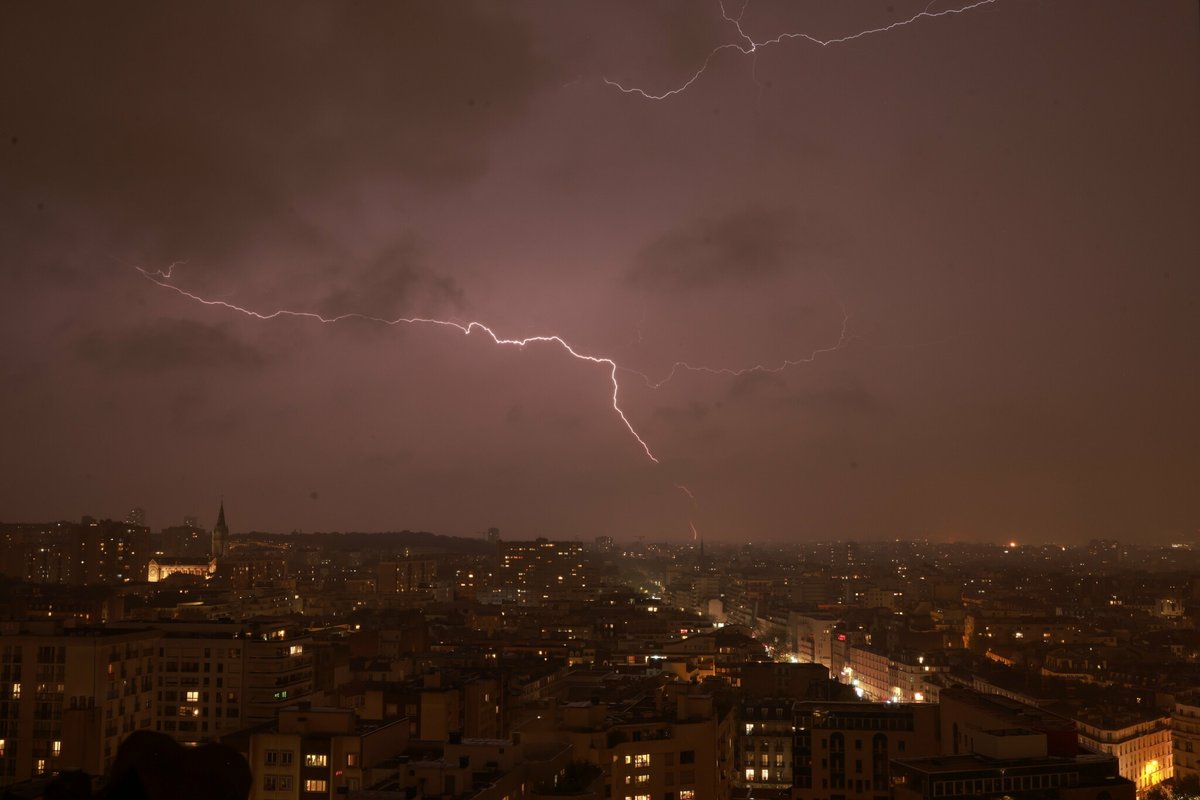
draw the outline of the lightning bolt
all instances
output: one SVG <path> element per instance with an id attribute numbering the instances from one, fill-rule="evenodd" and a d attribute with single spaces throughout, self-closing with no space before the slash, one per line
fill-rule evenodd
<path id="1" fill-rule="evenodd" d="M 502 337 L 486 324 L 476 321 L 465 323 L 434 318 L 408 317 L 385 318 L 356 312 L 327 316 L 311 311 L 281 309 L 266 313 L 241 306 L 225 300 L 202 297 L 171 282 L 174 270 L 187 262 L 177 261 L 162 269 L 155 270 L 133 267 L 146 279 L 185 298 L 203 305 L 223 308 L 259 320 L 266 321 L 284 317 L 306 319 L 328 324 L 354 319 L 394 326 L 403 325 L 428 325 L 453 329 L 465 335 L 481 332 L 498 346 L 514 346 L 522 349 L 533 344 L 549 344 L 557 346 L 573 358 L 606 368 L 611 387 L 611 405 L 614 412 L 650 461 L 656 464 L 660 462 L 645 439 L 637 430 L 620 404 L 620 385 L 617 374 L 623 370 L 642 377 L 650 388 L 658 389 L 681 371 L 703 372 L 714 375 L 737 376 L 753 372 L 781 372 L 789 367 L 814 361 L 818 356 L 844 348 L 853 339 L 848 334 L 849 316 L 844 307 L 840 333 L 836 344 L 815 349 L 804 357 L 785 360 L 774 366 L 759 364 L 742 368 L 718 368 L 694 365 L 681 361 L 674 362 L 666 378 L 654 382 L 644 373 L 619 366 L 613 358 L 583 353 L 558 335 L 540 335 L 521 338 Z M 694 509 L 698 509 L 697 497 L 692 489 L 680 482 L 673 486 L 688 497 Z M 695 523 L 689 520 L 694 540 L 699 536 Z"/>
<path id="2" fill-rule="evenodd" d="M 138 269 L 149 278 L 151 274 L 160 277 L 163 281 L 167 281 L 171 280 L 174 269 L 178 266 L 182 266 L 186 265 L 187 261 L 176 261 L 171 263 L 164 269 L 155 270 L 153 273 L 149 274 L 139 268 Z"/>
<path id="3" fill-rule="evenodd" d="M 757 364 L 747 367 L 738 368 L 699 366 L 683 361 L 676 361 L 666 376 L 658 381 L 652 381 L 643 373 L 636 373 L 643 377 L 651 388 L 657 389 L 669 382 L 680 372 L 697 372 L 730 377 L 737 377 L 754 372 L 769 373 L 780 373 L 790 367 L 814 362 L 821 355 L 841 350 L 857 337 L 849 336 L 848 328 L 850 317 L 843 307 L 841 328 L 837 342 L 832 345 L 814 349 L 806 356 L 783 360 L 775 365 Z"/>
<path id="4" fill-rule="evenodd" d="M 637 431 L 620 405 L 619 396 L 618 365 L 612 358 L 581 353 L 559 335 L 540 335 L 517 339 L 501 337 L 490 327 L 476 320 L 465 324 L 450 320 L 416 317 L 399 317 L 391 319 L 354 312 L 328 317 L 315 312 L 281 309 L 266 314 L 222 300 L 205 298 L 183 289 L 170 282 L 172 268 L 184 262 L 174 262 L 164 270 L 149 271 L 140 267 L 135 267 L 144 277 L 157 285 L 203 305 L 221 307 L 263 321 L 286 317 L 309 319 L 331 325 L 351 318 L 393 326 L 402 325 L 429 325 L 455 329 L 467 336 L 479 330 L 497 345 L 523 348 L 532 344 L 555 344 L 575 359 L 607 367 L 612 388 L 611 401 L 613 410 L 650 460 L 655 463 L 660 463 L 646 441 Z"/>
<path id="5" fill-rule="evenodd" d="M 967 5 L 939 11 L 931 11 L 932 3 L 923 10 L 906 19 L 830 39 L 821 39 L 803 32 L 783 33 L 769 39 L 758 41 L 744 31 L 741 21 L 749 4 L 749 0 L 744 3 L 740 13 L 735 17 L 731 17 L 726 10 L 723 0 L 719 0 L 722 18 L 735 27 L 739 41 L 726 43 L 713 48 L 697 70 L 682 84 L 672 89 L 656 94 L 635 86 L 628 86 L 604 76 L 603 82 L 623 93 L 637 95 L 649 100 L 661 101 L 684 92 L 700 79 L 708 69 L 714 58 L 723 51 L 734 50 L 745 56 L 755 56 L 759 50 L 791 40 L 801 40 L 817 46 L 824 47 L 848 43 L 866 37 L 887 32 L 916 23 L 921 20 L 963 14 L 994 3 L 998 0 L 978 0 Z"/>

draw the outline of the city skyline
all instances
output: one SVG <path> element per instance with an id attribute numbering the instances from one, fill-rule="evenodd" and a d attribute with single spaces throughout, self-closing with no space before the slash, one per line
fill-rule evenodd
<path id="1" fill-rule="evenodd" d="M 1199 297 L 1197 11 L 1194 5 L 999 1 L 928 7 L 920 2 L 813 8 L 752 2 L 735 18 L 719 5 L 299 6 L 285 18 L 268 8 L 87 9 L 65 20 L 33 6 L 0 10 L 0 61 L 9 113 L 0 127 L 0 292 L 8 298 L 0 416 L 10 421 L 0 521 L 32 522 L 146 509 L 155 529 L 197 513 L 203 528 L 223 495 L 236 531 L 419 530 L 469 537 L 494 526 L 522 537 L 780 542 L 843 538 L 1056 542 L 1192 540 L 1197 532 Z"/>

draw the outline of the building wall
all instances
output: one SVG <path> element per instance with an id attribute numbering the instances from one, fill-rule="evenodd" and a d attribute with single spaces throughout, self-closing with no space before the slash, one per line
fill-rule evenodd
<path id="1" fill-rule="evenodd" d="M 723 736 L 716 718 L 694 723 L 676 723 L 662 729 L 670 732 L 663 738 L 621 742 L 612 747 L 611 800 L 661 800 L 668 796 L 676 800 L 728 800 L 733 766 L 732 741 L 727 730 Z M 728 778 L 721 780 L 719 764 L 724 764 Z"/>
<path id="2" fill-rule="evenodd" d="M 1172 717 L 1173 763 L 1175 777 L 1200 777 L 1200 697 L 1179 698 L 1175 704 Z"/>
<path id="3" fill-rule="evenodd" d="M 1144 721 L 1122 727 L 1101 727 L 1078 720 L 1080 742 L 1089 748 L 1112 755 L 1118 759 L 1120 775 L 1135 783 L 1139 795 L 1174 775 L 1172 742 L 1169 718 Z"/>
<path id="4" fill-rule="evenodd" d="M 155 727 L 182 742 L 201 742 L 245 727 L 244 642 L 231 636 L 213 637 L 166 636 L 159 643 L 158 673 L 156 677 L 159 704 Z"/>
<path id="5" fill-rule="evenodd" d="M 81 768 L 95 775 L 103 772 L 110 764 L 121 739 L 133 731 L 152 727 L 156 705 L 152 674 L 158 635 L 153 632 L 121 632 L 93 631 L 86 633 L 25 633 L 0 636 L 0 772 L 0 786 L 61 770 Z"/>
<path id="6" fill-rule="evenodd" d="M 800 800 L 814 800 L 840 794 L 849 800 L 869 800 L 888 793 L 890 785 L 890 763 L 892 759 L 916 758 L 937 755 L 941 750 L 937 707 L 925 704 L 913 705 L 870 703 L 802 703 L 797 706 L 794 797 Z"/>

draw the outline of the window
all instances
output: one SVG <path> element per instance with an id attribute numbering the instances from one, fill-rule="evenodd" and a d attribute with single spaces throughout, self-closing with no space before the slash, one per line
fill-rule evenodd
<path id="1" fill-rule="evenodd" d="M 293 762 L 293 751 L 287 750 L 285 751 L 280 751 L 279 757 L 280 757 L 279 763 L 284 766 L 290 766 Z"/>
<path id="2" fill-rule="evenodd" d="M 756 770 L 753 768 L 747 768 L 745 771 L 745 779 L 749 781 L 755 780 L 756 774 Z"/>
<path id="3" fill-rule="evenodd" d="M 328 757 L 324 754 L 305 754 L 305 767 L 326 767 L 328 764 Z"/>
<path id="4" fill-rule="evenodd" d="M 651 757 L 650 754 L 638 754 L 633 757 L 633 766 L 636 768 L 645 768 L 650 766 Z"/>
<path id="5" fill-rule="evenodd" d="M 62 745 L 61 740 L 52 740 L 51 753 L 53 757 L 57 757 L 61 755 Z"/>
<path id="6" fill-rule="evenodd" d="M 346 753 L 346 767 L 355 767 L 359 766 L 359 753 Z"/>
<path id="7" fill-rule="evenodd" d="M 649 782 L 650 778 L 650 774 L 638 774 L 634 780 L 639 784 Z"/>
<path id="8" fill-rule="evenodd" d="M 265 753 L 264 764 L 272 766 L 278 763 L 279 752 L 274 750 L 268 750 Z"/>
<path id="9" fill-rule="evenodd" d="M 695 789 L 681 789 L 679 792 L 679 800 L 694 800 L 695 796 Z"/>
<path id="10" fill-rule="evenodd" d="M 304 790 L 307 792 L 327 792 L 327 781 L 322 779 L 306 779 L 304 782 Z"/>
<path id="11" fill-rule="evenodd" d="M 680 751 L 679 764 L 689 764 L 695 762 L 695 750 Z"/>
<path id="12" fill-rule="evenodd" d="M 279 790 L 284 791 L 290 791 L 292 788 L 292 776 L 278 776 L 277 783 Z"/>
<path id="13" fill-rule="evenodd" d="M 11 697 L 15 700 L 20 699 L 21 695 L 21 683 L 13 683 L 12 688 Z"/>
<path id="14" fill-rule="evenodd" d="M 4 756 L 6 752 L 6 739 L 0 739 L 0 756 Z"/>
<path id="15" fill-rule="evenodd" d="M 268 791 L 276 791 L 276 777 L 272 775 L 268 775 L 263 777 L 263 790 Z"/>
<path id="16" fill-rule="evenodd" d="M 292 645 L 289 649 L 289 655 L 299 655 L 303 653 L 303 645 Z"/>
<path id="17" fill-rule="evenodd" d="M 46 770 L 46 760 L 40 758 L 36 760 L 35 769 L 35 774 L 44 774 Z"/>

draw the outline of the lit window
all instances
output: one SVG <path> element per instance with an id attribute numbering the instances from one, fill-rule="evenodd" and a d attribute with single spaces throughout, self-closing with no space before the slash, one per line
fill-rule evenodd
<path id="1" fill-rule="evenodd" d="M 357 767 L 359 764 L 359 753 L 346 753 L 346 767 Z"/>
<path id="2" fill-rule="evenodd" d="M 6 749 L 6 739 L 0 739 L 0 756 L 4 756 Z"/>
<path id="3" fill-rule="evenodd" d="M 327 755 L 323 754 L 305 754 L 305 767 L 326 767 L 328 762 Z"/>
<path id="4" fill-rule="evenodd" d="M 306 779 L 304 782 L 304 790 L 307 792 L 327 792 L 327 781 L 322 779 Z"/>
<path id="5" fill-rule="evenodd" d="M 199 702 L 199 690 L 191 690 L 186 692 L 186 702 Z"/>
<path id="6" fill-rule="evenodd" d="M 35 767 L 35 774 L 41 774 L 45 773 L 46 769 L 46 759 L 37 759 Z"/>
<path id="7" fill-rule="evenodd" d="M 61 755 L 62 748 L 62 744 L 61 740 L 53 740 L 52 742 L 51 753 L 53 757 L 57 757 Z"/>
<path id="8" fill-rule="evenodd" d="M 636 783 L 640 783 L 638 784 L 649 782 L 650 778 L 650 774 L 638 774 L 636 777 Z"/>
<path id="9" fill-rule="evenodd" d="M 633 765 L 636 768 L 644 768 L 650 766 L 651 757 L 650 754 L 638 754 L 634 756 Z"/>
<path id="10" fill-rule="evenodd" d="M 624 763 L 626 764 L 630 764 L 632 760 L 632 759 L 631 755 L 625 755 L 624 758 Z"/>
<path id="11" fill-rule="evenodd" d="M 11 696 L 13 700 L 20 699 L 21 695 L 21 683 L 13 683 Z"/>
<path id="12" fill-rule="evenodd" d="M 755 779 L 755 769 L 751 768 L 747 768 L 745 771 L 745 779 L 751 781 Z"/>
<path id="13" fill-rule="evenodd" d="M 289 649 L 289 655 L 299 655 L 303 653 L 303 645 L 292 645 Z"/>
<path id="14" fill-rule="evenodd" d="M 678 794 L 679 800 L 694 800 L 695 796 L 695 789 L 681 789 Z"/>

